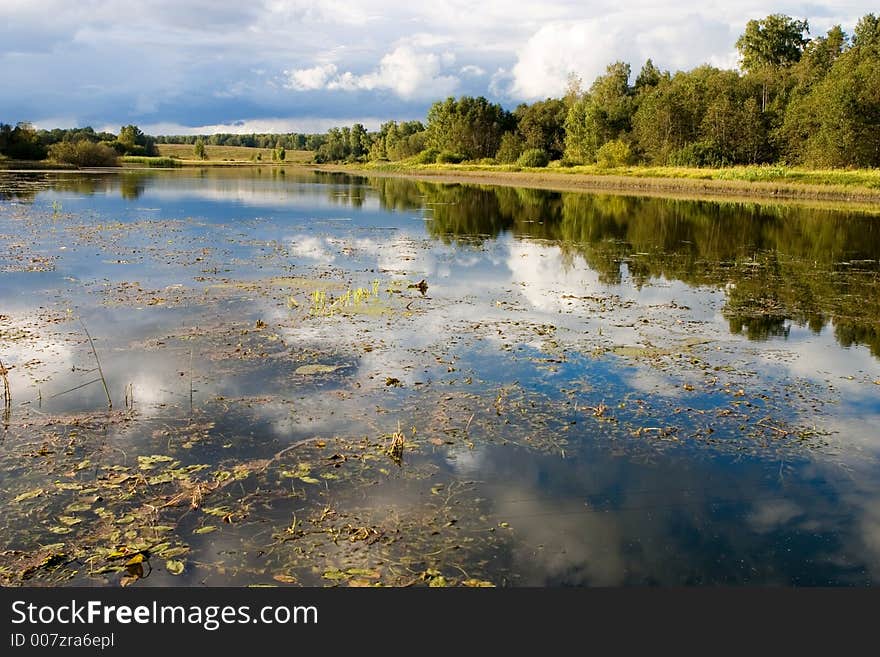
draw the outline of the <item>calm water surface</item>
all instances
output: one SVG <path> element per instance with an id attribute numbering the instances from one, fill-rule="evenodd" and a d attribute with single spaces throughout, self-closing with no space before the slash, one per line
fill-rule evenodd
<path id="1" fill-rule="evenodd" d="M 880 577 L 880 215 L 815 207 L 684 201 L 416 182 L 273 170 L 213 170 L 111 173 L 0 173 L 0 359 L 7 372 L 0 449 L 0 583 L 51 585 L 551 585 L 871 585 Z"/>

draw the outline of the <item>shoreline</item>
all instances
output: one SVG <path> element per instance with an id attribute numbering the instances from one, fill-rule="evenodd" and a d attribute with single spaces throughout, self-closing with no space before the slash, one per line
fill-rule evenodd
<path id="1" fill-rule="evenodd" d="M 629 175 L 592 173 L 555 169 L 510 170 L 477 168 L 467 165 L 387 166 L 372 166 L 368 164 L 319 164 L 300 162 L 264 162 L 258 163 L 209 160 L 198 162 L 184 160 L 176 167 L 155 167 L 129 164 L 118 167 L 86 167 L 79 169 L 42 163 L 6 162 L 10 168 L 0 167 L 0 172 L 57 173 L 88 172 L 97 173 L 198 169 L 203 168 L 274 168 L 344 174 L 378 178 L 394 178 L 445 184 L 461 184 L 518 187 L 562 192 L 607 193 L 616 195 L 718 201 L 780 203 L 794 203 L 808 205 L 839 204 L 840 208 L 880 213 L 880 189 L 851 184 L 830 183 L 824 184 L 783 181 L 755 181 L 732 179 L 694 178 L 683 176 L 641 175 L 636 172 Z M 707 175 L 716 170 L 707 169 Z"/>
<path id="2" fill-rule="evenodd" d="M 694 200 L 769 201 L 790 201 L 811 203 L 832 202 L 863 207 L 880 213 L 880 190 L 852 185 L 831 184 L 823 185 L 805 183 L 702 179 L 629 175 L 574 173 L 536 170 L 512 171 L 444 167 L 440 168 L 413 168 L 387 169 L 358 165 L 315 165 L 307 167 L 317 171 L 334 172 L 388 178 L 398 178 L 438 183 L 490 185 L 588 193 L 611 193 L 620 195 L 677 198 Z"/>

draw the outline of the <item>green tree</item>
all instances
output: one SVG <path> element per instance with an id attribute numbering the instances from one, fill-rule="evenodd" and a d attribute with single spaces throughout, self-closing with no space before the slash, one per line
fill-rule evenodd
<path id="1" fill-rule="evenodd" d="M 464 96 L 456 100 L 452 97 L 432 105 L 427 115 L 427 145 L 451 153 L 459 153 L 466 159 L 475 159 L 494 157 L 500 145 L 502 135 L 515 127 L 515 121 L 512 115 L 497 104 L 490 103 L 484 96 L 476 98 Z"/>
<path id="2" fill-rule="evenodd" d="M 646 92 L 660 84 L 661 80 L 668 76 L 655 66 L 650 57 L 643 66 L 636 79 L 634 89 L 635 93 Z"/>
<path id="3" fill-rule="evenodd" d="M 510 131 L 503 134 L 499 148 L 496 154 L 496 159 L 501 163 L 508 164 L 516 162 L 518 158 L 522 155 L 524 148 L 524 143 L 522 138 L 518 132 Z"/>
<path id="4" fill-rule="evenodd" d="M 518 107 L 514 114 L 517 121 L 518 132 L 521 136 L 525 149 L 539 149 L 547 153 L 551 159 L 558 159 L 562 157 L 565 144 L 565 120 L 568 112 L 564 100 L 549 98 L 529 105 L 523 104 Z"/>
<path id="5" fill-rule="evenodd" d="M 768 67 L 776 68 L 791 65 L 797 62 L 809 40 L 806 36 L 809 31 L 808 20 L 797 20 L 782 14 L 772 14 L 763 19 L 748 21 L 745 31 L 736 42 L 744 71 L 751 72 Z"/>
<path id="6" fill-rule="evenodd" d="M 157 154 L 154 138 L 147 136 L 135 125 L 131 125 L 121 126 L 117 141 L 117 149 L 126 154 L 135 155 L 143 155 L 152 156 Z"/>
<path id="7" fill-rule="evenodd" d="M 807 20 L 797 20 L 782 14 L 772 14 L 761 20 L 751 20 L 747 23 L 745 31 L 735 43 L 740 55 L 740 62 L 744 71 L 761 79 L 762 84 L 761 107 L 762 111 L 767 111 L 771 96 L 781 85 L 781 72 L 799 61 L 809 40 L 807 36 L 809 29 Z"/>
<path id="8" fill-rule="evenodd" d="M 872 167 L 880 166 L 880 58 L 872 47 L 851 47 L 835 61 L 828 74 L 803 97 L 789 107 L 791 118 L 785 123 L 788 127 L 799 125 L 801 142 L 794 142 L 802 150 L 793 154 L 795 159 L 812 166 L 849 166 Z"/>
<path id="9" fill-rule="evenodd" d="M 362 124 L 357 123 L 352 126 L 348 136 L 348 155 L 354 158 L 359 159 L 363 158 L 369 151 L 371 144 L 368 132 Z"/>
<path id="10" fill-rule="evenodd" d="M 580 162 L 594 162 L 597 151 L 605 142 L 616 139 L 630 130 L 635 105 L 633 99 L 633 89 L 629 86 L 630 66 L 622 62 L 615 62 L 607 67 L 605 74 L 597 78 L 586 95 L 574 103 L 567 115 L 565 125 L 566 134 L 565 143 L 565 154 L 568 159 Z"/>
<path id="11" fill-rule="evenodd" d="M 875 54 L 880 50 L 880 17 L 872 13 L 862 17 L 857 24 L 853 36 L 853 46 L 860 49 L 869 50 L 873 50 Z"/>
<path id="12" fill-rule="evenodd" d="M 194 145 L 194 156 L 199 159 L 206 159 L 207 155 L 204 140 L 198 137 Z"/>
<path id="13" fill-rule="evenodd" d="M 14 128 L 6 124 L 0 124 L 0 154 L 16 159 L 27 160 L 41 160 L 45 158 L 47 153 L 45 146 L 42 142 L 38 133 L 29 122 L 19 122 Z"/>

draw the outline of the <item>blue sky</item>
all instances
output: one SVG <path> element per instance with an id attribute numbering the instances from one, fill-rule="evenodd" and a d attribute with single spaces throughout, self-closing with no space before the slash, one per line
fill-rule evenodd
<path id="1" fill-rule="evenodd" d="M 380 0 L 140 0 L 0 0 L 0 72 L 0 122 L 31 121 L 40 127 L 92 126 L 116 131 L 121 124 L 136 123 L 152 134 L 271 131 L 315 131 L 358 121 L 375 128 L 381 120 L 422 118 L 432 100 L 459 94 L 484 95 L 511 108 L 520 102 L 562 93 L 570 71 L 590 82 L 611 60 L 624 59 L 637 70 L 648 56 L 663 68 L 677 70 L 707 62 L 728 68 L 737 65 L 734 43 L 748 19 L 778 12 L 808 19 L 814 36 L 840 22 L 849 34 L 860 16 L 877 9 L 875 0 L 808 2 L 660 2 L 649 0 L 580 1 L 456 0 L 427 3 Z"/>

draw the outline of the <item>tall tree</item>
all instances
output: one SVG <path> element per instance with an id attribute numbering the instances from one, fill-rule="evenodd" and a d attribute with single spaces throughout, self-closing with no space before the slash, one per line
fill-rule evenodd
<path id="1" fill-rule="evenodd" d="M 779 85 L 780 71 L 799 61 L 808 41 L 809 24 L 807 20 L 797 20 L 783 14 L 772 14 L 763 19 L 748 21 L 745 31 L 735 43 L 740 55 L 740 60 L 743 70 L 762 79 L 761 110 L 767 111 L 771 91 Z"/>
<path id="2" fill-rule="evenodd" d="M 539 149 L 547 153 L 550 159 L 559 159 L 563 155 L 565 135 L 565 122 L 567 110 L 564 100 L 550 98 L 528 105 L 520 105 L 514 113 L 518 123 L 518 131 L 522 138 L 523 148 L 528 149 Z"/>
<path id="3" fill-rule="evenodd" d="M 616 62 L 607 67 L 606 73 L 595 80 L 588 93 L 582 97 L 570 108 L 566 120 L 565 155 L 572 160 L 582 162 L 592 162 L 599 148 L 606 142 L 617 138 L 631 129 L 631 123 L 634 110 L 633 91 L 628 82 L 631 70 L 629 64 Z"/>
<path id="4" fill-rule="evenodd" d="M 428 113 L 427 122 L 427 144 L 436 148 L 457 153 L 467 159 L 477 159 L 487 157 L 494 157 L 499 147 L 502 135 L 515 127 L 515 121 L 512 115 L 497 104 L 490 103 L 486 98 L 464 96 L 456 100 L 452 97 L 433 104 Z"/>

